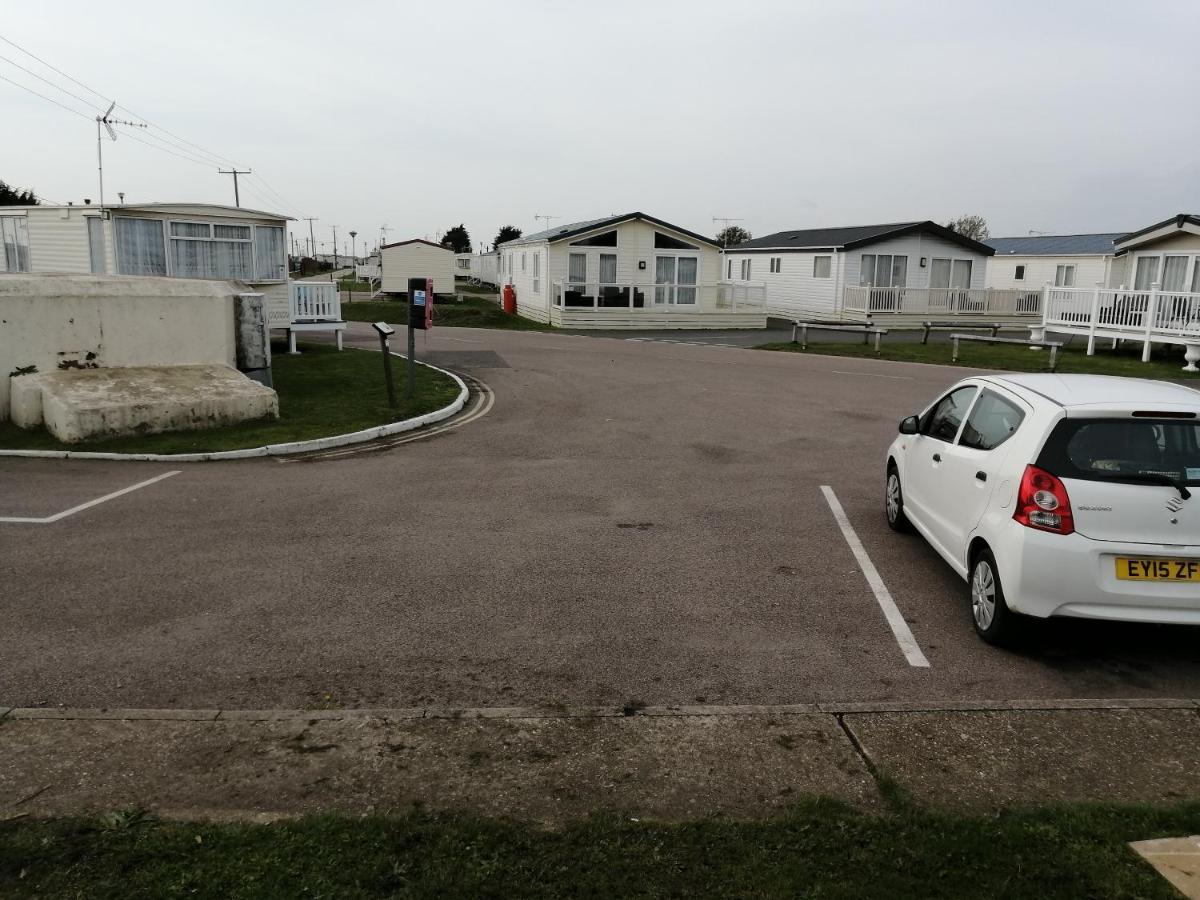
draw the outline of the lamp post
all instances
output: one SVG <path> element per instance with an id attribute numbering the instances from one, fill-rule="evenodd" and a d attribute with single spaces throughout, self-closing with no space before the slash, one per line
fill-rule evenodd
<path id="1" fill-rule="evenodd" d="M 351 238 L 351 255 L 355 265 L 357 265 L 357 248 L 356 241 L 357 231 L 352 229 L 349 233 Z"/>

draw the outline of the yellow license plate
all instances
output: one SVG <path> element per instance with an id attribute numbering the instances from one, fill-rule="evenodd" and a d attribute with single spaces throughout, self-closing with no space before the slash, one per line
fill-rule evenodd
<path id="1" fill-rule="evenodd" d="M 1200 582 L 1200 560 L 1188 560 L 1153 558 L 1133 558 L 1119 557 L 1115 559 L 1116 569 L 1116 577 L 1120 580 L 1145 581 L 1189 582 Z"/>

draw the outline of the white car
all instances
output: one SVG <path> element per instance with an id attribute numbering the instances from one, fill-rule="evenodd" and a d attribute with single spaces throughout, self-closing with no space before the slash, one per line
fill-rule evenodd
<path id="1" fill-rule="evenodd" d="M 1041 618 L 1055 616 L 1200 625 L 1200 391 L 1170 383 L 1107 376 L 998 374 L 963 379 L 920 414 L 903 420 L 887 455 L 885 505 L 888 522 L 895 531 L 913 527 L 968 583 L 974 627 L 985 641 L 1000 644 L 1014 637 L 1023 615 Z"/>

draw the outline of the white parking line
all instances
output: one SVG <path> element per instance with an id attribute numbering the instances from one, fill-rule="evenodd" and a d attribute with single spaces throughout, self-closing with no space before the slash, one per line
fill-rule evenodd
<path id="1" fill-rule="evenodd" d="M 832 374 L 855 375 L 870 377 L 883 378 L 895 380 L 912 380 L 910 376 L 898 376 L 873 373 L 851 371 L 829 370 Z"/>
<path id="2" fill-rule="evenodd" d="M 927 668 L 931 665 L 917 643 L 912 633 L 848 519 L 839 501 L 831 488 L 823 485 L 821 490 L 845 539 L 856 559 L 889 625 L 900 648 L 911 666 Z"/>
<path id="3" fill-rule="evenodd" d="M 82 511 L 163 480 L 178 474 L 182 470 L 173 470 L 123 489 L 108 494 L 47 517 L 0 517 L 0 523 L 33 524 L 48 524 L 56 522 Z"/>

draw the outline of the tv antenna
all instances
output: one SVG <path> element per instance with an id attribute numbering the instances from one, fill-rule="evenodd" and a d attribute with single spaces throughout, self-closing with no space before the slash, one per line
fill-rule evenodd
<path id="1" fill-rule="evenodd" d="M 728 229 L 732 223 L 742 221 L 745 219 L 738 217 L 726 217 L 714 216 L 712 219 L 713 223 L 722 223 L 722 231 Z M 724 248 L 725 242 L 723 239 L 722 245 Z"/>
<path id="2" fill-rule="evenodd" d="M 1028 235 L 1044 236 L 1050 234 L 1050 232 L 1030 229 L 1028 232 Z"/>
<path id="3" fill-rule="evenodd" d="M 548 230 L 550 226 L 550 221 L 562 217 L 555 215 L 544 215 L 534 214 L 535 221 L 540 220 L 544 220 L 546 223 L 546 229 Z"/>
<path id="4" fill-rule="evenodd" d="M 103 115 L 99 115 L 94 118 L 97 124 L 97 143 L 100 208 L 104 209 L 103 167 L 102 150 L 102 126 L 114 143 L 117 139 L 117 134 L 112 125 L 125 125 L 131 127 L 147 128 L 146 124 L 111 118 L 117 103 L 113 101 Z"/>

